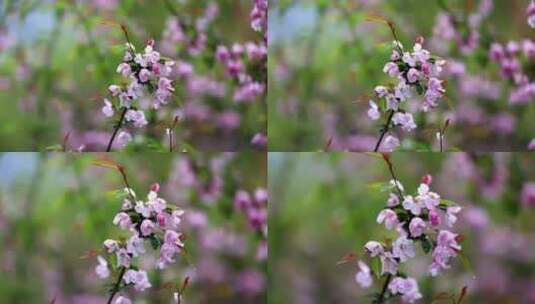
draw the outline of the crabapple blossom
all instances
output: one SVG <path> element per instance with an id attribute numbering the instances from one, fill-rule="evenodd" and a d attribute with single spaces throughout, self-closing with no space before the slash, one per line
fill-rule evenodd
<path id="1" fill-rule="evenodd" d="M 414 278 L 410 278 L 395 277 L 391 282 L 388 287 L 391 293 L 395 295 L 396 294 L 401 294 L 403 302 L 412 303 L 422 298 L 422 296 L 419 290 L 417 282 Z"/>
<path id="2" fill-rule="evenodd" d="M 154 264 L 155 268 L 162 269 L 175 262 L 175 256 L 180 253 L 184 247 L 181 234 L 178 230 L 184 211 L 174 206 L 168 205 L 164 199 L 158 196 L 159 184 L 153 184 L 147 196 L 146 202 L 137 199 L 134 190 L 125 187 L 124 194 L 129 198 L 124 198 L 121 210 L 114 218 L 113 223 L 129 233 L 130 237 L 120 240 L 106 239 L 103 244 L 105 251 L 109 254 L 115 254 L 116 259 L 105 259 L 102 255 L 98 257 L 98 264 L 95 270 L 100 279 L 110 277 L 110 271 L 107 263 L 113 263 L 112 268 L 122 272 L 119 277 L 125 285 L 116 285 L 118 289 L 114 290 L 111 297 L 122 288 L 131 286 L 138 291 L 142 291 L 151 287 L 147 271 L 139 268 L 136 260 L 146 254 L 145 243 L 149 241 L 154 250 L 159 250 L 159 258 Z M 120 296 L 116 299 L 116 303 L 130 303 L 129 299 Z M 135 205 L 130 200 L 136 200 Z M 147 57 L 148 61 L 153 60 Z"/>
<path id="3" fill-rule="evenodd" d="M 393 250 L 392 248 L 393 257 L 398 258 L 399 258 L 400 262 L 404 262 L 415 256 L 415 249 L 413 241 L 408 239 L 406 236 L 401 236 L 393 242 Z"/>
<path id="4" fill-rule="evenodd" d="M 452 207 L 447 207 L 446 214 L 446 222 L 449 227 L 451 227 L 456 223 L 457 219 L 457 218 L 456 214 L 460 212 L 462 208 L 459 206 L 450 206 Z"/>
<path id="5" fill-rule="evenodd" d="M 110 270 L 109 270 L 107 261 L 101 256 L 96 257 L 98 258 L 99 265 L 95 268 L 95 271 L 98 277 L 102 279 L 108 278 L 110 274 Z"/>
<path id="6" fill-rule="evenodd" d="M 112 84 L 108 88 L 111 95 L 119 100 L 114 104 L 108 98 L 104 99 L 105 106 L 102 109 L 102 113 L 109 118 L 114 116 L 116 108 L 123 113 L 116 128 L 121 128 L 125 124 L 130 123 L 137 128 L 142 128 L 148 124 L 144 111 L 140 109 L 134 102 L 142 98 L 149 98 L 152 102 L 152 108 L 156 109 L 160 108 L 162 104 L 167 104 L 174 91 L 172 80 L 168 79 L 172 76 L 176 62 L 164 59 L 160 55 L 160 53 L 154 50 L 154 40 L 149 40 L 142 53 L 137 53 L 135 47 L 130 43 L 126 43 L 126 50 L 122 61 L 118 66 L 116 70 L 121 76 L 128 79 L 129 83 L 125 85 Z M 123 136 L 121 140 L 123 146 L 130 141 Z"/>
<path id="7" fill-rule="evenodd" d="M 443 81 L 439 79 L 441 73 L 446 62 L 439 58 L 432 56 L 430 52 L 423 48 L 423 38 L 419 38 L 411 51 L 405 51 L 400 41 L 394 41 L 390 61 L 386 63 L 382 71 L 391 78 L 395 78 L 397 83 L 390 86 L 379 85 L 375 87 L 374 91 L 376 96 L 385 100 L 385 104 L 384 108 L 380 107 L 374 101 L 370 101 L 370 108 L 367 115 L 373 120 L 379 119 L 383 113 L 389 117 L 385 125 L 382 130 L 383 134 L 376 146 L 376 152 L 379 148 L 384 136 L 392 126 L 401 126 L 402 130 L 409 132 L 417 128 L 413 118 L 413 113 L 408 112 L 409 107 L 403 105 L 412 100 L 422 100 L 419 109 L 423 112 L 427 112 L 431 109 L 437 107 L 439 100 L 443 97 L 446 92 L 443 85 Z"/>
<path id="8" fill-rule="evenodd" d="M 118 296 L 114 303 L 115 304 L 132 304 L 132 301 L 129 299 L 123 296 Z"/>
<path id="9" fill-rule="evenodd" d="M 399 264 L 397 260 L 393 257 L 391 252 L 384 252 L 380 257 L 382 265 L 381 275 L 388 273 L 391 274 L 396 274 L 398 270 L 398 266 Z"/>
<path id="10" fill-rule="evenodd" d="M 535 28 L 535 1 L 532 0 L 529 5 L 527 9 L 528 23 L 531 26 L 529 27 Z"/>
<path id="11" fill-rule="evenodd" d="M 255 31 L 259 32 L 264 31 L 264 33 L 267 29 L 268 4 L 268 0 L 253 0 L 254 5 L 253 10 L 252 10 L 250 15 L 251 19 L 251 26 Z"/>
<path id="12" fill-rule="evenodd" d="M 368 111 L 368 116 L 373 120 L 377 120 L 380 118 L 381 114 L 377 105 L 373 100 L 370 100 L 369 103 L 370 104 L 370 108 Z"/>
<path id="13" fill-rule="evenodd" d="M 398 195 L 397 195 L 394 193 L 390 193 L 387 202 L 387 206 L 389 207 L 393 207 L 399 205 L 400 201 Z"/>
<path id="14" fill-rule="evenodd" d="M 402 204 L 404 209 L 409 211 L 414 215 L 420 215 L 422 210 L 424 206 L 422 205 L 420 200 L 415 200 L 412 196 L 408 195 L 409 196 L 406 196 Z"/>
<path id="15" fill-rule="evenodd" d="M 260 188 L 256 189 L 254 195 L 250 195 L 247 191 L 242 190 L 238 191 L 235 195 L 234 202 L 235 209 L 242 212 L 247 215 L 248 221 L 251 228 L 261 231 L 264 236 L 267 234 L 267 219 L 268 213 L 267 209 L 268 195 L 266 190 Z"/>
<path id="16" fill-rule="evenodd" d="M 395 149 L 400 145 L 400 142 L 398 138 L 394 136 L 390 135 L 387 135 L 385 139 L 381 145 L 381 150 L 387 152 L 391 152 Z"/>
<path id="17" fill-rule="evenodd" d="M 148 279 L 148 276 L 146 271 L 142 270 L 137 271 L 132 269 L 128 269 L 125 273 L 123 277 L 124 282 L 127 284 L 134 284 L 134 288 L 138 291 L 142 291 L 146 289 L 151 287 L 151 285 Z"/>
<path id="18" fill-rule="evenodd" d="M 364 246 L 366 250 L 370 255 L 372 257 L 378 256 L 382 254 L 384 252 L 384 248 L 383 247 L 379 242 L 374 241 L 371 241 L 367 242 L 365 246 Z"/>
<path id="19" fill-rule="evenodd" d="M 418 217 L 414 217 L 410 222 L 409 226 L 410 236 L 416 238 L 420 236 L 424 233 L 426 228 L 426 224 L 425 221 Z"/>
<path id="20" fill-rule="evenodd" d="M 535 183 L 533 182 L 528 182 L 524 184 L 522 188 L 520 200 L 523 206 L 526 207 L 534 207 L 535 205 Z"/>
<path id="21" fill-rule="evenodd" d="M 384 222 L 386 228 L 390 230 L 396 228 L 399 223 L 398 218 L 396 214 L 393 210 L 389 209 L 383 209 L 379 214 L 377 218 L 377 223 L 381 224 Z"/>
<path id="22" fill-rule="evenodd" d="M 398 112 L 396 113 L 395 113 L 392 119 L 392 122 L 396 125 L 400 125 L 403 130 L 407 131 L 411 131 L 416 128 L 416 124 L 414 122 L 412 114 L 408 113 L 404 113 Z"/>
<path id="23" fill-rule="evenodd" d="M 372 277 L 370 268 L 363 262 L 358 260 L 359 272 L 355 275 L 355 279 L 358 284 L 363 288 L 369 288 L 373 283 L 373 277 Z"/>
<path id="24" fill-rule="evenodd" d="M 429 275 L 435 276 L 444 270 L 450 268 L 451 260 L 456 257 L 461 249 L 458 239 L 458 234 L 452 232 L 441 227 L 441 215 L 446 219 L 446 223 L 449 229 L 456 223 L 457 215 L 461 210 L 460 206 L 448 201 L 443 202 L 438 194 L 431 191 L 432 176 L 428 174 L 422 177 L 422 183 L 418 186 L 416 196 L 406 194 L 403 186 L 399 181 L 394 179 L 389 182 L 390 188 L 394 190 L 389 195 L 385 209 L 381 210 L 377 218 L 379 224 L 385 223 L 387 229 L 395 229 L 398 235 L 391 244 L 385 244 L 375 241 L 369 241 L 364 245 L 365 251 L 371 259 L 378 259 L 381 264 L 381 273 L 376 275 L 386 276 L 385 282 L 381 292 L 375 295 L 376 300 L 381 303 L 385 299 L 400 296 L 403 303 L 413 303 L 422 298 L 417 282 L 414 278 L 408 277 L 404 274 L 400 274 L 399 270 L 402 264 L 416 257 L 416 246 L 420 242 L 424 253 L 432 255 L 432 261 L 428 268 Z M 371 272 L 364 262 L 359 261 L 359 270 L 355 276 L 357 282 L 362 288 L 367 288 L 374 283 L 367 278 L 371 276 Z M 393 169 L 390 163 L 392 177 L 396 178 Z M 417 56 L 426 56 L 425 53 Z"/>

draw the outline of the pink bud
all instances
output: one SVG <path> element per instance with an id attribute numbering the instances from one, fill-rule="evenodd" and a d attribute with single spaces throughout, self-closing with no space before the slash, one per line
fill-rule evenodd
<path id="1" fill-rule="evenodd" d="M 159 213 L 157 216 L 157 221 L 160 227 L 165 227 L 167 222 L 167 218 L 164 213 Z"/>
<path id="2" fill-rule="evenodd" d="M 416 43 L 423 45 L 425 40 L 424 37 L 420 36 L 419 35 L 416 39 Z"/>
<path id="3" fill-rule="evenodd" d="M 429 222 L 430 222 L 432 226 L 438 226 L 440 225 L 441 221 L 439 213 L 435 210 L 430 210 L 429 215 Z"/>
<path id="4" fill-rule="evenodd" d="M 421 180 L 422 183 L 429 185 L 432 183 L 432 176 L 429 174 L 427 174 L 423 176 Z"/>
<path id="5" fill-rule="evenodd" d="M 160 187 L 159 183 L 153 183 L 152 185 L 151 183 L 150 189 L 151 191 L 158 192 L 160 188 Z"/>
<path id="6" fill-rule="evenodd" d="M 151 46 L 152 48 L 154 46 L 155 42 L 155 40 L 154 39 L 150 39 L 147 41 L 147 45 Z"/>

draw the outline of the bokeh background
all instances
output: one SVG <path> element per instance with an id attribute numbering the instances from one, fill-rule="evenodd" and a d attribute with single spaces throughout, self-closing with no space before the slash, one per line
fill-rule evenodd
<path id="1" fill-rule="evenodd" d="M 392 179 L 382 158 L 368 155 L 332 152 L 327 153 L 269 153 L 269 190 L 271 194 L 269 226 L 269 303 L 291 303 L 302 304 L 325 303 L 370 303 L 368 295 L 378 290 L 382 281 L 368 290 L 361 289 L 354 277 L 357 271 L 356 261 L 337 266 L 337 262 L 351 252 L 368 262 L 363 247 L 367 241 L 381 239 L 390 235 L 384 226 L 376 223 L 376 217 L 386 204 L 389 192 L 382 192 L 379 185 Z M 417 257 L 407 264 L 403 271 L 417 278 L 423 298 L 419 303 L 452 303 L 447 301 L 432 302 L 434 297 L 444 292 L 458 296 L 464 286 L 468 287 L 467 298 L 461 303 L 535 303 L 535 224 L 532 219 L 535 213 L 534 187 L 535 175 L 531 169 L 535 164 L 535 155 L 527 153 L 468 154 L 464 153 L 398 153 L 391 156 L 396 173 L 408 193 L 414 193 L 423 175 L 432 174 L 434 179 L 431 188 L 443 198 L 454 201 L 464 208 L 453 231 L 466 237 L 462 244 L 466 260 L 458 258 L 452 263 L 452 268 L 433 280 L 426 274 L 430 259 L 418 248 Z"/>
<path id="2" fill-rule="evenodd" d="M 252 30 L 250 16 L 253 1 L 243 0 L 193 1 L 161 0 L 5 0 L 0 2 L 0 130 L 0 151 L 40 151 L 57 148 L 64 140 L 65 135 L 69 134 L 68 150 L 104 151 L 115 122 L 102 115 L 101 110 L 108 86 L 119 82 L 123 78 L 115 71 L 124 53 L 125 38 L 118 24 L 123 24 L 128 28 L 130 38 L 139 51 L 143 49 L 146 41 L 151 38 L 156 40 L 156 49 L 164 56 L 177 60 L 184 71 L 192 67 L 192 73 L 176 78 L 174 99 L 159 111 L 147 111 L 147 119 L 151 123 L 146 128 L 134 131 L 135 137 L 128 150 L 167 150 L 166 130 L 176 115 L 182 119 L 176 129 L 178 149 L 197 150 L 235 151 L 252 148 L 251 141 L 256 133 L 266 134 L 266 113 L 265 94 L 248 102 L 236 102 L 232 96 L 239 87 L 235 80 L 226 75 L 224 65 L 214 60 L 217 45 L 231 46 L 235 43 L 258 42 L 263 41 L 263 34 Z M 214 21 L 207 24 L 205 46 L 192 53 L 177 32 L 176 21 L 193 26 L 204 18 L 207 12 L 216 12 Z M 261 64 L 247 66 L 257 77 L 264 69 Z M 192 40 L 202 33 L 184 29 L 184 34 Z M 148 108 L 149 102 L 145 100 L 140 106 Z"/>
<path id="3" fill-rule="evenodd" d="M 236 191 L 243 190 L 250 192 L 266 188 L 266 155 L 251 152 L 242 154 L 163 155 L 158 153 L 132 154 L 122 153 L 104 154 L 56 154 L 14 153 L 0 154 L 0 303 L 40 303 L 75 304 L 106 303 L 110 280 L 101 280 L 95 275 L 96 258 L 93 253 L 100 251 L 103 240 L 119 237 L 123 232 L 111 223 L 122 204 L 116 193 L 124 188 L 119 172 L 93 164 L 104 159 L 118 163 L 125 167 L 131 185 L 139 197 L 144 197 L 153 181 L 161 184 L 161 195 L 170 204 L 176 204 L 186 211 L 182 228 L 186 236 L 187 255 L 177 257 L 177 263 L 162 271 L 149 270 L 149 277 L 153 287 L 143 292 L 128 292 L 135 303 L 172 303 L 174 289 L 166 288 L 169 283 L 178 283 L 190 276 L 190 284 L 184 295 L 185 303 L 264 303 L 266 295 L 266 271 L 267 245 L 264 236 L 250 226 L 246 215 L 233 207 Z M 146 255 L 155 257 L 158 253 Z"/>
<path id="4" fill-rule="evenodd" d="M 533 29 L 528 26 L 526 14 L 528 0 L 447 0 L 352 0 L 336 1 L 314 0 L 275 0 L 270 2 L 269 35 L 269 95 L 268 99 L 270 151 L 316 151 L 327 147 L 331 150 L 371 151 L 377 141 L 380 123 L 367 118 L 368 102 L 376 85 L 389 83 L 388 76 L 381 72 L 390 55 L 392 36 L 388 27 L 381 23 L 366 21 L 370 15 L 381 16 L 395 23 L 399 37 L 406 48 L 411 48 L 417 36 L 426 38 L 426 46 L 433 54 L 443 57 L 451 63 L 443 77 L 447 79 L 447 98 L 441 102 L 439 108 L 424 116 L 420 115 L 414 117 L 419 128 L 409 134 L 403 134 L 404 141 L 401 150 L 438 151 L 435 134 L 448 118 L 452 123 L 446 134 L 446 146 L 449 150 L 476 151 L 525 151 L 534 135 L 535 123 L 531 118 L 535 113 L 533 102 L 514 105 L 509 104 L 508 98 L 515 86 L 501 76 L 496 63 L 487 60 L 489 45 L 493 42 L 506 43 L 512 40 L 520 42 L 526 38 L 533 38 Z M 471 19 L 481 19 L 481 25 L 477 30 L 481 37 L 475 49 L 466 54 L 459 51 L 461 47 L 454 41 L 447 41 L 436 35 L 439 15 L 445 12 L 439 2 L 445 3 L 456 16 L 478 15 L 481 5 L 493 5 L 489 15 Z M 526 60 L 523 65 L 532 82 L 534 78 L 533 60 Z M 459 68 L 458 62 L 464 64 L 464 74 L 456 74 L 452 71 Z"/>

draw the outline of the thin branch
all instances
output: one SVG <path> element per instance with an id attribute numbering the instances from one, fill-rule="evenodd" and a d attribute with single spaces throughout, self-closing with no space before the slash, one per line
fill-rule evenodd
<path id="1" fill-rule="evenodd" d="M 380 146 L 387 132 L 389 131 L 391 122 L 395 113 L 395 111 L 391 110 L 386 123 L 384 127 L 383 128 L 378 141 L 374 149 L 374 152 L 378 152 Z"/>
<path id="2" fill-rule="evenodd" d="M 388 286 L 392 278 L 392 274 L 388 274 L 385 281 L 378 299 L 378 304 L 383 304 L 384 302 L 384 300 Z"/>
<path id="3" fill-rule="evenodd" d="M 126 107 L 124 108 L 119 121 L 115 127 L 114 131 L 110 140 L 107 147 L 106 152 L 110 152 L 114 141 L 116 136 L 122 125 L 126 114 L 128 110 Z"/>
<path id="4" fill-rule="evenodd" d="M 392 178 L 395 182 L 395 186 L 401 199 L 403 200 L 405 199 L 402 191 L 398 184 L 399 182 L 399 180 L 396 175 L 394 170 L 393 165 L 389 157 L 391 156 L 388 154 L 383 154 L 383 158 L 387 164 L 388 169 Z"/>
<path id="5" fill-rule="evenodd" d="M 120 284 L 126 271 L 126 269 L 123 265 L 123 267 L 121 267 L 121 271 L 119 275 L 118 279 L 115 284 L 112 290 L 109 298 L 107 302 L 107 304 L 111 304 L 112 301 L 114 297 L 120 289 Z"/>

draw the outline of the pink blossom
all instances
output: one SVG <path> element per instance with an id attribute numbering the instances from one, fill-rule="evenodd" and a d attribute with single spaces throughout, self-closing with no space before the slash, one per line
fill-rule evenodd
<path id="1" fill-rule="evenodd" d="M 134 257 L 140 256 L 138 255 L 145 253 L 144 242 L 144 240 L 138 236 L 139 235 L 134 234 L 127 240 L 126 245 L 126 251 Z"/>
<path id="2" fill-rule="evenodd" d="M 359 270 L 355 277 L 356 282 L 363 288 L 369 288 L 373 283 L 373 277 L 372 277 L 370 268 L 363 262 L 362 261 L 358 261 Z"/>
<path id="3" fill-rule="evenodd" d="M 119 65 L 117 68 L 117 73 L 119 73 L 126 77 L 130 76 L 131 72 L 132 72 L 131 69 L 130 65 L 127 63 L 124 62 L 120 64 Z"/>
<path id="4" fill-rule="evenodd" d="M 155 223 L 148 219 L 145 219 L 141 224 L 140 228 L 142 236 L 148 236 L 152 234 L 155 228 Z"/>
<path id="5" fill-rule="evenodd" d="M 425 232 L 426 226 L 426 225 L 425 221 L 418 217 L 414 217 L 411 221 L 409 225 L 409 229 L 411 236 L 416 238 L 420 236 Z"/>
<path id="6" fill-rule="evenodd" d="M 415 256 L 415 248 L 414 243 L 411 239 L 410 241 L 406 236 L 401 236 L 393 242 L 393 248 L 392 253 L 393 257 L 398 258 L 399 258 L 401 262 L 404 262 L 411 258 Z"/>
<path id="7" fill-rule="evenodd" d="M 528 24 L 533 28 L 535 28 L 535 1 L 532 0 L 529 5 L 527 9 L 528 20 Z"/>
<path id="8" fill-rule="evenodd" d="M 439 213 L 435 210 L 433 209 L 429 211 L 429 221 L 432 226 L 439 226 L 441 223 L 441 219 Z"/>
<path id="9" fill-rule="evenodd" d="M 372 257 L 378 256 L 383 254 L 384 253 L 384 249 L 382 245 L 378 242 L 374 241 L 369 241 L 364 246 L 366 250 L 370 255 Z"/>
<path id="10" fill-rule="evenodd" d="M 520 200 L 523 206 L 527 208 L 530 207 L 535 207 L 535 182 L 528 182 L 524 184 L 522 188 Z"/>
<path id="11" fill-rule="evenodd" d="M 98 277 L 102 279 L 108 278 L 110 274 L 110 270 L 109 270 L 107 261 L 101 256 L 97 256 L 98 260 L 99 263 L 95 269 L 95 271 Z"/>
<path id="12" fill-rule="evenodd" d="M 127 267 L 127 268 L 130 267 L 131 259 L 131 258 L 126 249 L 122 248 L 116 252 L 117 260 L 117 262 L 118 266 Z"/>
<path id="13" fill-rule="evenodd" d="M 139 78 L 140 82 L 144 83 L 149 81 L 150 75 L 151 77 L 151 72 L 147 69 L 143 68 L 145 69 L 141 69 L 139 73 Z"/>
<path id="14" fill-rule="evenodd" d="M 381 113 L 376 103 L 372 100 L 369 101 L 370 108 L 367 113 L 368 113 L 368 116 L 373 120 L 377 120 L 381 117 Z"/>
<path id="15" fill-rule="evenodd" d="M 457 220 L 457 213 L 459 213 L 460 212 L 462 208 L 459 206 L 449 206 L 451 207 L 447 207 L 446 218 L 446 222 L 449 227 L 453 227 Z"/>
<path id="16" fill-rule="evenodd" d="M 394 207 L 400 204 L 400 200 L 398 196 L 394 193 L 390 193 L 387 202 L 387 206 L 390 207 Z"/>
<path id="17" fill-rule="evenodd" d="M 121 131 L 117 137 L 117 145 L 121 146 L 122 147 L 126 146 L 132 139 L 132 137 L 129 132 L 123 131 Z"/>
<path id="18" fill-rule="evenodd" d="M 402 204 L 404 209 L 407 210 L 411 211 L 412 214 L 416 215 L 420 215 L 424 207 L 422 204 L 419 200 L 415 200 L 412 196 L 409 195 L 405 197 L 405 199 Z"/>
<path id="19" fill-rule="evenodd" d="M 414 122 L 412 114 L 408 113 L 404 113 L 398 112 L 394 114 L 392 121 L 395 125 L 401 125 L 402 129 L 406 131 L 411 131 L 416 128 L 416 124 Z"/>
<path id="20" fill-rule="evenodd" d="M 383 71 L 383 72 L 387 74 L 391 77 L 397 77 L 400 75 L 400 71 L 399 70 L 398 65 L 392 62 L 389 62 L 384 66 Z"/>
<path id="21" fill-rule="evenodd" d="M 130 217 L 127 213 L 121 212 L 117 214 L 114 219 L 113 222 L 114 225 L 117 225 L 123 229 L 129 229 L 132 225 L 132 223 Z"/>
<path id="22" fill-rule="evenodd" d="M 117 297 L 117 298 L 114 303 L 115 304 L 132 304 L 131 300 L 126 297 L 125 297 L 121 295 L 122 296 Z"/>
<path id="23" fill-rule="evenodd" d="M 398 263 L 396 259 L 394 258 L 390 252 L 385 252 L 384 254 L 380 256 L 381 261 L 382 265 L 381 275 L 388 273 L 393 275 L 397 274 L 398 270 Z"/>
<path id="24" fill-rule="evenodd" d="M 390 283 L 388 287 L 391 293 L 395 295 L 401 293 L 403 302 L 412 303 L 422 298 L 422 296 L 419 290 L 417 282 L 414 278 L 407 278 L 395 277 Z"/>
<path id="25" fill-rule="evenodd" d="M 385 139 L 381 144 L 380 150 L 384 152 L 391 152 L 395 150 L 396 148 L 400 146 L 400 142 L 398 138 L 394 136 L 390 135 L 387 135 Z"/>
<path id="26" fill-rule="evenodd" d="M 379 214 L 377 218 L 377 223 L 381 224 L 381 223 L 385 222 L 385 227 L 390 230 L 395 228 L 398 224 L 399 222 L 396 214 L 393 210 L 389 209 L 383 209 Z"/>
<path id="27" fill-rule="evenodd" d="M 111 103 L 108 99 L 104 99 L 104 103 L 105 103 L 104 107 L 102 109 L 102 113 L 107 117 L 111 117 L 114 115 L 114 111 L 113 107 Z"/>
<path id="28" fill-rule="evenodd" d="M 420 75 L 419 71 L 414 68 L 411 68 L 408 73 L 407 76 L 407 78 L 410 83 L 414 83 L 417 82 L 420 76 Z"/>
<path id="29" fill-rule="evenodd" d="M 128 269 L 125 273 L 123 277 L 124 282 L 127 284 L 134 284 L 134 288 L 138 291 L 142 291 L 146 289 L 151 287 L 151 285 L 148 279 L 148 276 L 146 271 L 142 270 L 137 271 L 132 269 Z"/>
<path id="30" fill-rule="evenodd" d="M 118 250 L 119 248 L 119 244 L 117 241 L 110 239 L 106 239 L 103 244 L 106 249 L 107 249 L 108 253 L 112 253 Z"/>

